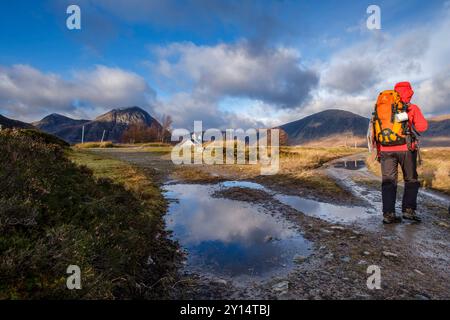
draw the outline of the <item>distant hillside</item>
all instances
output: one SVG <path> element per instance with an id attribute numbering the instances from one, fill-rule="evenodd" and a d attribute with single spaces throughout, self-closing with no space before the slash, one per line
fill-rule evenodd
<path id="1" fill-rule="evenodd" d="M 429 119 L 429 127 L 427 131 L 422 134 L 421 141 L 422 146 L 431 146 L 450 147 L 450 115 L 444 115 Z"/>
<path id="2" fill-rule="evenodd" d="M 63 128 L 67 128 L 80 125 L 89 122 L 89 120 L 77 120 L 58 114 L 54 113 L 45 117 L 41 120 L 32 123 L 34 126 L 48 133 L 52 133 L 53 134 L 63 129 Z"/>
<path id="3" fill-rule="evenodd" d="M 369 122 L 369 119 L 347 111 L 334 109 L 331 109 L 311 115 L 299 120 L 278 127 L 285 131 L 288 136 L 288 144 L 293 145 L 318 145 L 325 146 L 346 145 L 344 144 L 352 145 L 356 142 L 359 145 L 366 145 L 365 139 Z"/>
<path id="4" fill-rule="evenodd" d="M 2 127 L 3 128 L 16 128 L 29 129 L 33 129 L 34 127 L 30 124 L 16 120 L 10 119 L 1 115 L 0 116 L 0 124 Z"/>
<path id="5" fill-rule="evenodd" d="M 55 135 L 71 143 L 77 143 L 81 142 L 82 128 L 84 124 L 85 130 L 85 141 L 100 141 L 105 129 L 105 140 L 116 142 L 120 141 L 124 131 L 132 125 L 140 125 L 149 127 L 154 126 L 160 129 L 161 125 L 151 116 L 144 110 L 138 107 L 128 107 L 130 108 L 114 109 L 100 116 L 93 120 L 75 120 L 61 115 L 55 114 L 50 115 L 35 123 L 35 126 L 44 131 Z"/>

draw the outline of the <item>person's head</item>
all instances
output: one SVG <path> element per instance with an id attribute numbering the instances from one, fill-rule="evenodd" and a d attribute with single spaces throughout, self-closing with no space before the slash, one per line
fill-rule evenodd
<path id="1" fill-rule="evenodd" d="M 401 98 L 403 102 L 408 103 L 409 103 L 411 99 L 414 94 L 414 92 L 411 86 L 410 82 L 405 82 L 400 82 L 395 85 L 395 91 L 397 91 L 400 95 Z"/>

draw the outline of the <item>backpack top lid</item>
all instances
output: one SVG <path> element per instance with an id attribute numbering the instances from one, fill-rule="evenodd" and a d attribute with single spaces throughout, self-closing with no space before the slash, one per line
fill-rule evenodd
<path id="1" fill-rule="evenodd" d="M 414 92 L 410 83 L 408 82 L 400 82 L 395 85 L 395 92 L 396 90 L 399 94 L 401 98 L 402 102 L 406 103 L 410 103 L 411 99 L 414 94 Z"/>
<path id="2" fill-rule="evenodd" d="M 385 104 L 391 106 L 391 104 L 395 103 L 396 104 L 401 102 L 401 97 L 399 93 L 397 91 L 393 90 L 385 90 L 379 94 L 377 101 L 376 106 L 384 105 Z"/>

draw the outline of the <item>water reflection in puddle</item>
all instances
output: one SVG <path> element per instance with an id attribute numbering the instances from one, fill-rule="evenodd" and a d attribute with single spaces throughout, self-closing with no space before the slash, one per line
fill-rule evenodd
<path id="1" fill-rule="evenodd" d="M 347 160 L 349 161 L 344 161 L 336 162 L 334 165 L 335 168 L 341 168 L 349 170 L 357 170 L 361 169 L 365 167 L 365 161 L 363 160 Z"/>
<path id="2" fill-rule="evenodd" d="M 293 259 L 295 255 L 307 256 L 311 249 L 311 243 L 302 237 L 300 233 L 289 223 L 278 216 L 270 214 L 266 209 L 252 203 L 212 197 L 212 193 L 223 187 L 241 186 L 235 183 L 231 182 L 211 185 L 175 184 L 166 186 L 166 198 L 178 200 L 171 203 L 166 218 L 167 228 L 172 230 L 174 236 L 188 253 L 187 260 L 187 267 L 193 271 L 223 277 L 243 278 L 250 277 L 262 277 L 277 274 L 281 271 L 286 272 L 294 264 Z M 247 183 L 247 187 L 257 187 L 260 185 Z"/>
<path id="3" fill-rule="evenodd" d="M 351 223 L 362 219 L 366 219 L 370 217 L 370 214 L 366 208 L 362 207 L 352 207 L 340 206 L 316 201 L 295 196 L 277 194 L 274 198 L 282 203 L 287 205 L 310 216 L 318 218 L 334 223 Z"/>
<path id="4" fill-rule="evenodd" d="M 280 202 L 310 216 L 316 217 L 334 223 L 350 223 L 372 217 L 371 211 L 364 207 L 349 207 L 330 204 L 295 196 L 286 195 L 277 193 L 259 184 L 245 181 L 227 181 L 212 185 L 178 184 L 169 184 L 165 186 L 167 198 L 172 199 L 166 219 L 168 229 L 173 231 L 173 236 L 187 252 L 187 268 L 191 271 L 222 277 L 244 279 L 279 275 L 281 271 L 287 273 L 294 264 L 293 260 L 296 255 L 303 256 L 309 255 L 311 250 L 311 243 L 305 239 L 289 222 L 282 218 L 281 213 L 273 214 L 260 205 L 253 203 L 221 198 L 211 197 L 213 193 L 221 189 L 235 187 L 263 190 Z"/>
<path id="5" fill-rule="evenodd" d="M 273 195 L 274 198 L 282 203 L 291 207 L 309 216 L 315 217 L 334 223 L 350 223 L 371 217 L 374 212 L 367 208 L 358 206 L 351 207 L 335 205 L 305 198 L 277 193 L 268 189 L 261 185 L 256 183 L 244 181 L 228 181 L 222 183 L 223 186 L 228 187 L 237 187 L 254 189 L 259 190 L 263 190 Z"/>

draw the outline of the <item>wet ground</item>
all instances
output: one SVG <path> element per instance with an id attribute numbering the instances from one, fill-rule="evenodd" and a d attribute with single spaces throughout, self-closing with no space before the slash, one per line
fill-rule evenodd
<path id="1" fill-rule="evenodd" d="M 181 271 L 188 285 L 179 286 L 180 298 L 219 299 L 223 298 L 304 299 L 426 299 L 450 298 L 450 238 L 448 206 L 450 202 L 447 196 L 424 190 L 419 194 L 420 213 L 423 218 L 422 224 L 404 223 L 386 226 L 381 223 L 381 199 L 378 179 L 365 168 L 363 155 L 357 155 L 330 162 L 319 170 L 336 180 L 339 185 L 351 194 L 352 199 L 342 202 L 332 198 L 307 197 L 276 191 L 271 185 L 259 184 L 254 181 L 240 181 L 232 180 L 212 183 L 196 184 L 170 180 L 170 172 L 174 169 L 167 157 L 146 152 L 115 150 L 109 150 L 104 152 L 148 170 L 159 177 L 170 203 L 165 222 L 186 253 L 185 267 Z M 367 268 L 372 265 L 380 267 L 382 286 L 381 290 L 370 290 L 367 286 Z M 403 191 L 399 187 L 399 201 Z"/>

